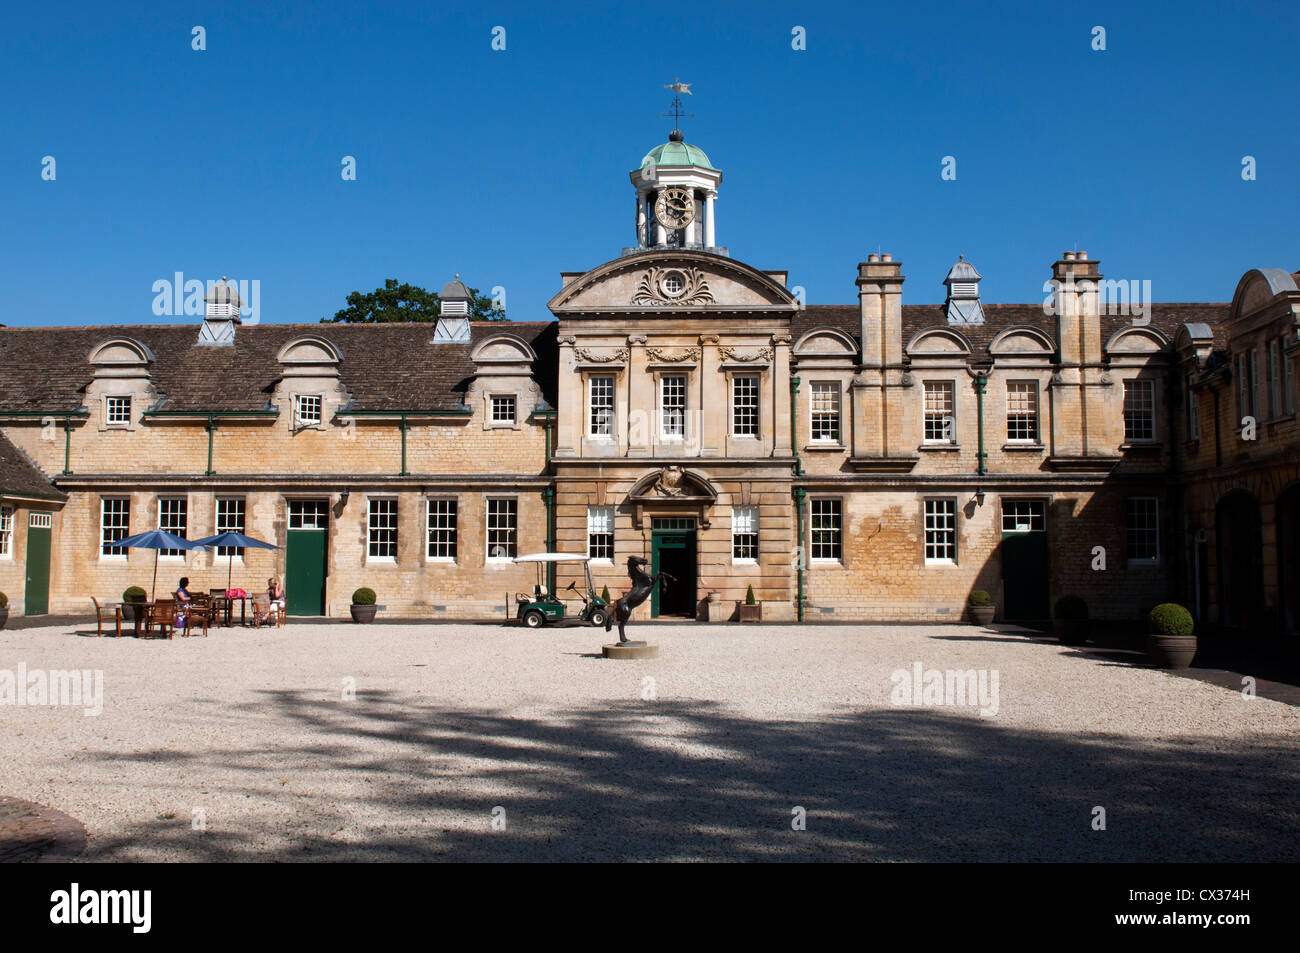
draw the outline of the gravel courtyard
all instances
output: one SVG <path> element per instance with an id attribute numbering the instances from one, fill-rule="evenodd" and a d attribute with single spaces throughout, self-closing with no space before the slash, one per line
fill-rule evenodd
<path id="1" fill-rule="evenodd" d="M 482 625 L 290 625 L 278 630 L 215 629 L 210 637 L 154 641 L 87 637 L 64 626 L 0 632 L 0 670 L 102 669 L 103 711 L 90 717 L 80 708 L 0 704 L 0 793 L 43 803 L 74 816 L 88 828 L 88 860 L 1016 860 L 1300 860 L 1299 709 L 1155 671 L 1115 663 L 1024 634 L 966 626 L 641 626 L 636 634 L 660 645 L 659 659 L 633 662 L 600 659 L 604 633 L 589 629 L 524 630 Z M 892 694 L 918 661 L 924 670 L 986 670 L 997 704 L 899 705 Z M 1105 810 L 1105 830 L 1093 830 L 1097 807 Z"/>

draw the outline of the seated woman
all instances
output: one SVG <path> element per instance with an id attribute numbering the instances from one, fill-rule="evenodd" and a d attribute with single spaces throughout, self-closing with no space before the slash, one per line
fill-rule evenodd
<path id="1" fill-rule="evenodd" d="M 193 597 L 188 590 L 189 582 L 188 577 L 181 577 L 178 588 L 174 593 L 177 604 L 176 617 L 176 628 L 184 627 L 187 608 Z"/>
<path id="2" fill-rule="evenodd" d="M 271 610 L 279 614 L 284 614 L 286 602 L 284 588 L 274 576 L 268 579 L 268 588 L 267 592 Z"/>

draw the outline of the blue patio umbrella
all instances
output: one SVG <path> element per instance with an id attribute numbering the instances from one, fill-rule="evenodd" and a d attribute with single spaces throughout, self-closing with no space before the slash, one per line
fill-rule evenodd
<path id="1" fill-rule="evenodd" d="M 227 589 L 229 589 L 233 567 L 234 548 L 248 548 L 279 549 L 277 545 L 265 542 L 234 531 L 228 531 L 196 541 L 196 545 L 211 547 L 218 547 L 222 546 L 230 548 L 228 570 L 228 582 Z"/>
<path id="2" fill-rule="evenodd" d="M 161 529 L 155 529 L 116 541 L 113 545 L 117 547 L 155 549 L 155 566 L 150 598 L 153 602 L 156 580 L 159 551 L 166 549 L 191 550 L 203 548 L 203 543 L 191 541 Z"/>

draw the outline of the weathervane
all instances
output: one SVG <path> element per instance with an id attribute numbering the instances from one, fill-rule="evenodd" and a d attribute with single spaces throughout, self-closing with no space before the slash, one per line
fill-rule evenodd
<path id="1" fill-rule="evenodd" d="M 693 84 L 681 82 L 679 78 L 675 77 L 674 83 L 665 85 L 664 88 L 672 90 L 675 94 L 669 112 L 661 114 L 661 118 L 666 118 L 670 116 L 674 119 L 674 132 L 680 133 L 679 124 L 680 118 L 694 118 L 694 114 L 685 113 L 683 104 L 680 99 L 680 94 L 693 95 L 689 87 Z"/>

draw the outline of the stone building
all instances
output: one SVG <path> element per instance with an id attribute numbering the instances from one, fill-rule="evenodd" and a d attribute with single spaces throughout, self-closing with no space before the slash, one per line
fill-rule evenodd
<path id="1" fill-rule="evenodd" d="M 1131 618 L 1163 599 L 1184 600 L 1204 621 L 1297 630 L 1300 517 L 1293 387 L 1300 313 L 1295 274 L 1273 268 L 1247 273 L 1230 305 L 1139 302 L 1083 251 L 1067 252 L 1044 269 L 1045 300 L 1026 304 L 983 303 L 976 266 L 960 257 L 945 278 L 943 305 L 903 305 L 903 263 L 878 253 L 857 266 L 854 305 L 804 305 L 783 273 L 732 259 L 716 219 L 722 172 L 677 133 L 632 169 L 636 243 L 590 271 L 562 273 L 551 322 L 470 324 L 465 286 L 449 284 L 438 325 L 240 325 L 237 291 L 215 284 L 203 326 L 0 328 L 0 584 L 21 611 L 73 612 L 147 578 L 153 553 L 116 550 L 114 539 L 160 525 L 194 538 L 235 527 L 283 548 L 235 554 L 235 578 L 248 587 L 275 573 L 286 580 L 292 614 L 344 614 L 354 587 L 374 587 L 389 616 L 502 618 L 511 595 L 535 581 L 511 556 L 548 549 L 592 555 L 598 588 L 624 589 L 626 557 L 642 555 L 677 581 L 658 591 L 643 614 L 729 619 L 751 586 L 767 620 L 956 620 L 974 588 L 990 592 L 1003 619 L 1043 619 L 1061 594 L 1083 594 L 1097 618 Z M 224 587 L 230 553 L 161 556 L 169 589 L 183 572 L 201 587 Z M 554 587 L 577 580 L 560 566 Z"/>

